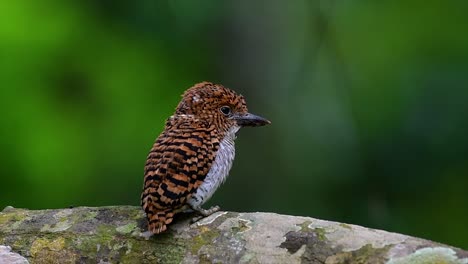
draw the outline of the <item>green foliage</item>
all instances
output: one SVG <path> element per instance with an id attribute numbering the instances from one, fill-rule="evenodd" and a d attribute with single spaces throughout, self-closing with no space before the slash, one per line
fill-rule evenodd
<path id="1" fill-rule="evenodd" d="M 467 210 L 468 162 L 468 33 L 467 2 L 454 0 L 417 2 L 397 1 L 297 1 L 293 6 L 284 2 L 252 3 L 213 1 L 194 4 L 190 1 L 33 1 L 19 0 L 0 2 L 0 132 L 0 208 L 9 205 L 34 209 L 87 205 L 138 204 L 142 181 L 142 171 L 147 152 L 177 103 L 182 92 L 196 82 L 207 80 L 221 83 L 245 95 L 251 111 L 268 117 L 273 123 L 270 127 L 241 130 L 237 143 L 237 157 L 229 180 L 211 201 L 228 210 L 251 211 L 270 211 L 330 219 L 415 235 L 461 247 L 468 248 Z"/>

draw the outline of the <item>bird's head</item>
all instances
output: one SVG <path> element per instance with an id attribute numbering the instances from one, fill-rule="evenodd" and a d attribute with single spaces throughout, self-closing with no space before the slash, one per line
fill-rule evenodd
<path id="1" fill-rule="evenodd" d="M 213 121 L 218 126 L 227 129 L 232 127 L 259 126 L 270 124 L 270 121 L 262 117 L 249 113 L 247 107 L 244 97 L 221 85 L 208 82 L 203 82 L 198 84 L 197 84 L 185 91 L 179 104 L 176 109 L 176 115 L 194 115 L 195 117 Z"/>

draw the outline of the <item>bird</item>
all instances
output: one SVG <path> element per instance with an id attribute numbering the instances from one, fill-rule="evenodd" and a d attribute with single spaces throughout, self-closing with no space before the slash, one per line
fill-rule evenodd
<path id="1" fill-rule="evenodd" d="M 216 84 L 209 82 L 201 82 L 188 89 L 182 94 L 182 98 L 176 108 L 175 113 L 166 120 L 164 129 L 155 141 L 147 157 L 144 169 L 144 182 L 141 197 L 141 205 L 146 215 L 149 229 L 141 235 L 147 237 L 166 231 L 168 226 L 173 220 L 175 215 L 181 212 L 193 211 L 199 214 L 200 218 L 208 216 L 220 210 L 220 206 L 214 206 L 208 209 L 203 209 L 202 205 L 210 199 L 218 187 L 226 180 L 232 165 L 235 155 L 235 144 L 236 134 L 241 127 L 254 127 L 268 125 L 270 121 L 262 117 L 249 113 L 244 97 L 220 84 Z"/>

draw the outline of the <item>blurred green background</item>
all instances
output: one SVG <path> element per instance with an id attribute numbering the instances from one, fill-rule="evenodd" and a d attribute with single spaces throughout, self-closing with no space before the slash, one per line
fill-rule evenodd
<path id="1" fill-rule="evenodd" d="M 76 1 L 40 0 L 0 1 L 0 161 L 0 208 L 9 205 L 34 209 L 125 204 L 138 205 L 146 156 L 154 140 L 161 131 L 165 120 L 173 111 L 185 89 L 203 80 L 224 84 L 245 96 L 251 112 L 267 117 L 273 122 L 270 127 L 241 130 L 237 142 L 237 157 L 227 182 L 210 201 L 226 210 L 245 211 L 264 211 L 307 216 L 362 225 L 426 238 L 468 249 L 468 1 L 223 1 L 155 0 L 131 1 L 89 0 Z"/>

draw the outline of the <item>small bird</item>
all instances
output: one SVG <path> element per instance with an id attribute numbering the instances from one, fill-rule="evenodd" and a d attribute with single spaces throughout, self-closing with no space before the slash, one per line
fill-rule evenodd
<path id="1" fill-rule="evenodd" d="M 172 221 L 175 214 L 192 209 L 204 217 L 212 214 L 220 209 L 217 205 L 207 210 L 201 207 L 214 193 L 219 186 L 225 181 L 233 162 L 235 154 L 234 141 L 238 130 L 245 126 L 263 126 L 271 123 L 266 119 L 248 112 L 244 97 L 221 85 L 208 82 L 203 82 L 197 84 L 185 91 L 173 115 L 168 118 L 163 131 L 156 140 L 147 158 L 144 171 L 144 185 L 141 197 L 141 204 L 146 214 L 148 222 L 148 230 L 143 236 L 149 236 L 163 232 Z"/>

